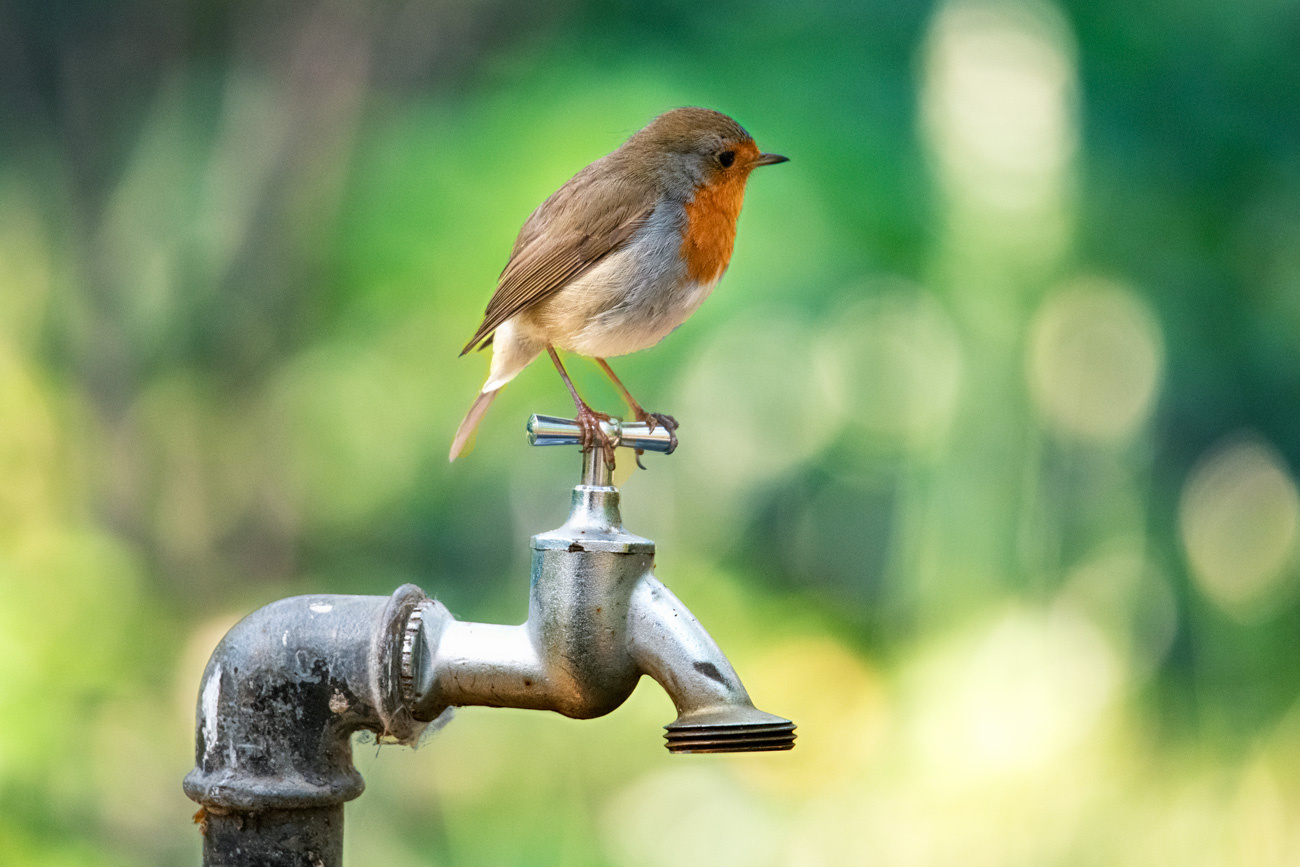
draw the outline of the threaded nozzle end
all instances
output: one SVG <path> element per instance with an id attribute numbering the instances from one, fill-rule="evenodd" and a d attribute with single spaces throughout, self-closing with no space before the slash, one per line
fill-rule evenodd
<path id="1" fill-rule="evenodd" d="M 666 748 L 674 753 L 704 753 L 781 751 L 793 749 L 795 738 L 795 723 L 786 720 L 774 723 L 742 723 L 703 725 L 684 725 L 672 724 L 665 727 Z"/>

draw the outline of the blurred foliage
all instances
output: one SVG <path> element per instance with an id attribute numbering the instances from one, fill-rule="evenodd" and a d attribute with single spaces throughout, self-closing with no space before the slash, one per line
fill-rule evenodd
<path id="1" fill-rule="evenodd" d="M 796 719 L 803 739 L 790 755 L 670 758 L 657 736 L 672 707 L 650 686 L 609 718 L 579 724 L 548 714 L 470 709 L 418 751 L 358 746 L 371 791 L 349 807 L 350 864 L 795 865 L 1291 864 L 1300 859 L 1300 564 L 1300 411 L 1300 9 L 1289 3 L 955 0 L 934 4 L 604 2 L 89 2 L 0 5 L 0 864 L 197 864 L 199 843 L 179 781 L 192 763 L 193 698 L 203 662 L 226 628 L 254 607 L 295 592 L 384 593 L 413 580 L 471 619 L 517 621 L 525 615 L 526 537 L 562 521 L 575 457 L 530 451 L 519 434 L 528 411 L 566 412 L 559 380 L 540 363 L 502 393 L 470 458 L 447 466 L 446 447 L 486 368 L 480 356 L 459 360 L 522 219 L 567 177 L 669 106 L 699 103 L 729 112 L 791 163 L 753 178 L 731 270 L 710 303 L 659 348 L 615 363 L 637 395 L 683 420 L 681 452 L 624 479 L 628 526 L 659 542 L 659 573 L 715 633 L 762 706 Z M 618 402 L 592 367 L 574 364 L 580 388 L 609 410 Z"/>

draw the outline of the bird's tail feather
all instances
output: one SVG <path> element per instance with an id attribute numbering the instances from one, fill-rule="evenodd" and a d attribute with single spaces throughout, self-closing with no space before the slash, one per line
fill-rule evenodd
<path id="1" fill-rule="evenodd" d="M 453 440 L 450 451 L 449 460 L 453 462 L 459 457 L 466 455 L 472 450 L 474 442 L 474 435 L 479 424 L 500 389 L 498 388 L 488 391 L 483 391 L 478 395 L 459 427 Z"/>

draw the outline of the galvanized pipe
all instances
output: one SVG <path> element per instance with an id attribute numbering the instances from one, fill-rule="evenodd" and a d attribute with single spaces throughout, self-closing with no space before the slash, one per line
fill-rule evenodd
<path id="1" fill-rule="evenodd" d="M 252 867 L 266 864 L 341 867 L 342 803 L 361 794 L 365 784 L 352 762 L 350 735 L 364 729 L 390 741 L 413 743 L 426 724 L 413 720 L 401 701 L 399 675 L 401 643 L 411 612 L 428 598 L 419 589 L 407 584 L 390 597 L 317 595 L 280 600 L 253 613 L 231 629 L 213 653 L 201 682 L 196 727 L 196 765 L 184 781 L 185 794 L 201 804 L 205 866 Z"/>
<path id="2" fill-rule="evenodd" d="M 220 811 L 215 808 L 206 809 L 203 821 L 204 867 L 335 867 L 342 864 L 343 805 L 251 811 Z"/>

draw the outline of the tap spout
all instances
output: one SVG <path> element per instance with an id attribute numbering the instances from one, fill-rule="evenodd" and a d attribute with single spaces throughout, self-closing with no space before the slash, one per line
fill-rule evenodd
<path id="1" fill-rule="evenodd" d="M 640 670 L 659 682 L 672 700 L 679 716 L 667 729 L 668 750 L 675 752 L 778 751 L 793 748 L 795 725 L 788 720 L 756 709 L 738 675 L 714 640 L 684 604 L 654 576 L 647 573 L 635 588 L 631 602 L 631 650 Z"/>

